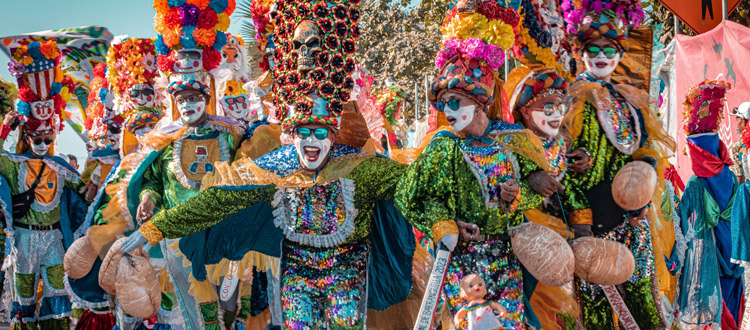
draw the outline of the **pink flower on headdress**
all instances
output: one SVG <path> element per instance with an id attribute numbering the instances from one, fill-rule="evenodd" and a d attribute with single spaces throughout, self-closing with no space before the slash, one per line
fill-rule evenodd
<path id="1" fill-rule="evenodd" d="M 456 55 L 456 51 L 453 49 L 447 49 L 445 48 L 438 52 L 436 56 L 435 61 L 435 66 L 439 68 L 443 68 L 443 67 L 447 62 L 447 61 L 455 55 Z"/>
<path id="2" fill-rule="evenodd" d="M 463 40 L 458 38 L 448 39 L 444 44 L 443 49 L 449 49 L 455 51 L 457 51 L 461 46 L 463 42 Z"/>
<path id="3" fill-rule="evenodd" d="M 505 61 L 505 52 L 498 46 L 493 44 L 489 44 L 485 49 L 484 58 L 489 66 L 494 70 L 498 69 Z"/>
<path id="4" fill-rule="evenodd" d="M 600 1 L 594 1 L 591 3 L 590 10 L 595 12 L 600 14 L 603 8 L 603 3 Z"/>
<path id="5" fill-rule="evenodd" d="M 460 52 L 467 57 L 472 58 L 482 58 L 485 52 L 486 45 L 478 38 L 470 38 L 464 42 L 460 49 Z"/>
<path id="6" fill-rule="evenodd" d="M 26 72 L 25 67 L 23 64 L 17 61 L 13 60 L 11 60 L 8 65 L 11 75 L 17 78 L 21 77 Z"/>

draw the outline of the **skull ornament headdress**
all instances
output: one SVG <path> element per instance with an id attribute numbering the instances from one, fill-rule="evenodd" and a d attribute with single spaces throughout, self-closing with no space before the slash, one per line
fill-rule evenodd
<path id="1" fill-rule="evenodd" d="M 156 51 L 159 55 L 157 61 L 159 69 L 166 73 L 190 73 L 200 71 L 209 71 L 218 67 L 221 60 L 221 50 L 227 42 L 227 37 L 225 33 L 230 23 L 230 17 L 236 6 L 235 0 L 155 0 L 153 5 L 156 10 L 154 27 L 159 35 L 155 42 Z"/>
<path id="2" fill-rule="evenodd" d="M 275 58 L 276 66 L 274 72 L 276 78 L 274 87 L 276 112 L 275 120 L 281 122 L 284 128 L 288 129 L 298 124 L 317 123 L 338 127 L 341 114 L 355 84 L 352 75 L 356 69 L 353 56 L 356 50 L 355 40 L 359 37 L 359 0 L 337 1 L 330 3 L 326 1 L 297 1 L 278 1 L 278 13 L 275 20 L 275 30 L 278 43 Z"/>
<path id="3" fill-rule="evenodd" d="M 21 119 L 24 124 L 23 129 L 24 134 L 31 135 L 45 133 L 55 133 L 62 129 L 64 117 L 64 109 L 69 98 L 68 90 L 72 90 L 73 82 L 59 67 L 61 54 L 54 39 L 40 42 L 35 41 L 16 48 L 11 49 L 11 61 L 9 65 L 11 74 L 17 78 L 19 91 L 18 95 L 17 110 L 22 115 Z M 19 149 L 23 148 L 19 142 Z"/>

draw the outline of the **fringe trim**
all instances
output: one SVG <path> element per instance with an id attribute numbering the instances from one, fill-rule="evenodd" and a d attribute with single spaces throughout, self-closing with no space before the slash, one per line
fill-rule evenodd
<path id="1" fill-rule="evenodd" d="M 271 205 L 274 207 L 273 213 L 275 226 L 283 230 L 286 239 L 299 243 L 315 247 L 334 247 L 346 241 L 354 231 L 355 227 L 354 220 L 359 213 L 354 204 L 355 188 L 353 180 L 343 178 L 339 180 L 342 190 L 339 201 L 343 200 L 345 211 L 345 218 L 343 222 L 335 232 L 326 235 L 304 234 L 295 231 L 296 221 L 291 209 L 285 199 L 286 196 L 293 194 L 295 189 L 283 188 L 279 187 L 274 195 L 274 199 Z"/>
<path id="2" fill-rule="evenodd" d="M 174 161 L 171 163 L 175 176 L 184 187 L 190 189 L 197 189 L 201 187 L 201 181 L 197 181 L 187 178 L 182 169 L 181 151 L 184 140 L 191 135 L 196 133 L 196 129 L 187 129 L 182 136 L 173 142 L 173 157 Z M 220 158 L 219 162 L 225 162 L 229 161 L 229 153 L 228 142 L 220 133 L 217 137 L 219 144 Z M 221 126 L 217 126 L 207 123 L 200 128 L 210 128 L 221 133 L 229 133 L 228 129 Z"/>
<path id="3" fill-rule="evenodd" d="M 92 310 L 97 308 L 110 307 L 111 305 L 109 302 L 109 296 L 110 295 L 106 294 L 105 301 L 106 302 L 96 303 L 89 302 L 80 297 L 70 288 L 69 278 L 66 274 L 64 277 L 65 290 L 70 298 L 71 302 L 79 304 L 83 308 Z"/>

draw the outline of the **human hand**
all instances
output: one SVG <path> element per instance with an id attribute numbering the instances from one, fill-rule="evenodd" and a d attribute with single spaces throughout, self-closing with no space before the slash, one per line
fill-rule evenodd
<path id="1" fill-rule="evenodd" d="M 566 154 L 566 158 L 571 158 L 576 159 L 570 162 L 568 168 L 572 171 L 577 173 L 581 173 L 586 171 L 589 167 L 590 158 L 588 154 L 582 149 L 578 149 Z"/>
<path id="2" fill-rule="evenodd" d="M 17 118 L 21 115 L 16 111 L 14 110 L 5 115 L 3 122 L 4 125 L 10 126 L 12 127 L 14 123 L 19 119 Z"/>
<path id="3" fill-rule="evenodd" d="M 501 199 L 509 203 L 513 202 L 516 198 L 520 189 L 516 181 L 512 179 L 507 181 L 500 184 L 501 191 L 500 195 Z"/>
<path id="4" fill-rule="evenodd" d="M 142 222 L 150 220 L 153 215 L 153 211 L 155 207 L 155 203 L 151 198 L 149 194 L 145 194 L 142 199 L 137 209 L 137 221 Z"/>
<path id="5" fill-rule="evenodd" d="M 536 192 L 546 198 L 559 191 L 565 190 L 564 186 L 548 173 L 540 170 L 541 171 L 536 171 L 529 174 L 526 180 L 531 188 Z"/>
<path id="6" fill-rule="evenodd" d="M 456 222 L 459 232 L 460 238 L 464 241 L 477 241 L 479 237 L 480 233 L 479 227 L 475 224 L 465 222 L 456 220 Z"/>

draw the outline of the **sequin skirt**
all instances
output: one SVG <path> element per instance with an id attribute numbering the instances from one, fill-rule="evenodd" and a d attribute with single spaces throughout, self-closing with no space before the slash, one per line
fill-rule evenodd
<path id="1" fill-rule="evenodd" d="M 460 242 L 452 254 L 451 259 L 444 282 L 444 290 L 451 313 L 455 315 L 461 307 L 462 303 L 460 296 L 460 280 L 465 276 L 471 274 L 478 274 L 483 278 L 486 284 L 488 294 L 485 299 L 497 302 L 508 311 L 509 317 L 500 320 L 502 325 L 505 329 L 523 329 L 524 319 L 523 288 L 522 273 L 519 261 L 513 254 L 509 241 L 483 241 L 479 242 Z M 466 321 L 462 321 L 458 330 L 467 330 Z"/>
<path id="2" fill-rule="evenodd" d="M 657 299 L 658 291 L 655 279 L 655 268 L 650 229 L 647 219 L 642 219 L 638 226 L 631 226 L 626 220 L 611 231 L 599 237 L 605 239 L 620 242 L 629 248 L 635 257 L 635 271 L 628 281 L 617 287 L 628 309 L 642 330 L 664 328 Z M 606 330 L 619 328 L 615 323 L 614 313 L 603 291 L 600 286 L 576 278 L 576 286 L 579 303 L 581 307 L 581 317 L 586 328 Z"/>
<path id="3" fill-rule="evenodd" d="M 369 245 L 365 243 L 346 244 L 330 248 L 316 248 L 287 241 L 282 244 L 281 285 L 281 296 L 283 324 L 284 329 L 364 329 L 367 300 L 367 270 L 369 255 Z"/>

